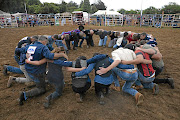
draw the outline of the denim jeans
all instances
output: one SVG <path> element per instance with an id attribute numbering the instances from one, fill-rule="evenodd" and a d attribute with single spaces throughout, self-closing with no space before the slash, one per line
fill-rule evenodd
<path id="1" fill-rule="evenodd" d="M 15 67 L 11 66 L 7 66 L 7 71 L 20 74 L 24 74 L 23 73 L 20 68 Z"/>
<path id="2" fill-rule="evenodd" d="M 117 69 L 116 67 L 112 69 L 113 73 L 114 82 L 116 87 L 117 87 L 121 86 L 119 84 L 119 82 L 117 78 L 117 74 L 121 79 L 126 81 L 122 88 L 123 91 L 132 95 L 133 96 L 135 96 L 136 93 L 138 93 L 138 91 L 132 88 L 131 87 L 138 78 L 138 73 L 137 72 L 130 74 L 132 73 L 128 73 L 121 71 L 118 67 Z"/>
<path id="3" fill-rule="evenodd" d="M 46 92 L 45 79 L 45 73 L 39 74 L 34 74 L 28 73 L 31 78 L 32 78 L 36 85 L 36 88 L 34 88 L 30 90 L 24 92 L 26 96 L 24 97 L 28 97 L 26 98 L 36 96 L 42 94 Z"/>
<path id="4" fill-rule="evenodd" d="M 64 85 L 64 80 L 59 80 L 59 83 L 57 84 L 53 84 L 55 88 L 55 91 L 49 95 L 48 94 L 47 98 L 51 97 L 51 99 L 55 99 L 61 96 L 63 91 Z M 52 83 L 51 82 L 51 84 L 52 84 Z"/>
<path id="5" fill-rule="evenodd" d="M 64 47 L 65 50 L 68 50 L 65 44 L 63 44 L 62 40 L 56 40 L 55 43 L 58 48 L 59 46 Z"/>
<path id="6" fill-rule="evenodd" d="M 97 46 L 103 46 L 101 45 L 105 46 L 107 41 L 107 36 L 105 36 L 104 39 L 100 39 L 99 41 L 99 45 Z"/>
<path id="7" fill-rule="evenodd" d="M 108 47 L 114 47 L 112 46 L 116 45 L 116 43 L 117 39 L 112 39 L 114 40 L 110 40 Z"/>
<path id="8" fill-rule="evenodd" d="M 79 46 L 81 47 L 85 38 L 84 36 L 80 42 Z"/>
<path id="9" fill-rule="evenodd" d="M 139 86 L 142 85 L 143 85 L 144 88 L 149 89 L 153 89 L 154 85 L 153 80 L 154 82 L 155 77 L 150 78 L 148 77 L 144 77 L 142 73 L 138 70 L 138 80 L 134 83 Z"/>

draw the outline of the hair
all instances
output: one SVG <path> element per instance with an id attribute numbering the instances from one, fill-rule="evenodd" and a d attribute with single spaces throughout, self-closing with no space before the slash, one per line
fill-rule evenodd
<path id="1" fill-rule="evenodd" d="M 43 35 L 41 35 L 38 40 L 39 41 L 46 41 L 44 40 L 48 41 L 47 37 Z"/>
<path id="2" fill-rule="evenodd" d="M 94 52 L 93 57 L 100 54 L 101 53 L 95 53 Z"/>
<path id="3" fill-rule="evenodd" d="M 85 34 L 81 31 L 79 34 L 80 37 L 83 37 L 84 35 Z"/>
<path id="4" fill-rule="evenodd" d="M 139 35 L 147 36 L 145 35 L 148 35 L 144 32 Z"/>
<path id="5" fill-rule="evenodd" d="M 36 35 L 31 37 L 31 38 L 35 39 L 35 41 L 38 40 L 39 37 Z"/>
<path id="6" fill-rule="evenodd" d="M 76 60 L 75 68 L 81 68 L 82 67 L 80 61 L 80 60 L 84 60 L 88 59 L 84 56 L 79 56 Z"/>
<path id="7" fill-rule="evenodd" d="M 56 39 L 58 39 L 58 35 L 56 34 L 52 36 Z"/>
<path id="8" fill-rule="evenodd" d="M 139 40 L 140 38 L 140 34 L 133 34 L 133 39 L 135 40 Z"/>
<path id="9" fill-rule="evenodd" d="M 134 51 L 135 51 L 136 46 L 135 45 L 130 43 L 130 44 L 125 45 L 125 47 L 123 47 Z"/>
<path id="10" fill-rule="evenodd" d="M 128 34 L 128 32 L 124 32 L 124 36 L 125 38 Z"/>

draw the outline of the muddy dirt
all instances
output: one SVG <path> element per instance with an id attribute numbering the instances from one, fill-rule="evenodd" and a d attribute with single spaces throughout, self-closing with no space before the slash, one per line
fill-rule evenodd
<path id="1" fill-rule="evenodd" d="M 122 92 L 117 92 L 112 90 L 111 92 L 105 99 L 106 104 L 102 106 L 98 104 L 98 101 L 95 95 L 94 89 L 93 85 L 88 91 L 85 98 L 83 103 L 77 103 L 75 99 L 75 95 L 72 90 L 71 86 L 71 82 L 70 73 L 65 72 L 65 87 L 63 92 L 63 96 L 53 102 L 49 109 L 43 109 L 43 102 L 46 96 L 50 94 L 54 90 L 51 86 L 47 86 L 47 92 L 40 96 L 32 98 L 27 100 L 23 106 L 19 106 L 17 100 L 19 96 L 19 91 L 26 90 L 30 89 L 23 84 L 15 83 L 9 89 L 6 86 L 9 76 L 24 76 L 12 73 L 7 76 L 2 75 L 3 65 L 7 64 L 18 67 L 18 65 L 15 61 L 13 57 L 15 48 L 19 40 L 24 37 L 34 35 L 57 34 L 62 32 L 71 30 L 77 28 L 77 26 L 56 26 L 50 27 L 44 26 L 46 27 L 22 28 L 6 28 L 0 29 L 0 66 L 1 64 L 0 73 L 0 119 L 3 120 L 9 119 L 13 120 L 17 119 L 26 120 L 72 120 L 135 120 L 133 119 L 142 120 L 180 120 L 180 71 L 179 63 L 180 55 L 180 29 L 166 28 L 159 29 L 157 28 L 151 28 L 145 27 L 141 28 L 137 27 L 109 27 L 89 26 L 85 26 L 85 29 L 94 29 L 101 28 L 106 30 L 129 31 L 137 32 L 139 33 L 144 32 L 152 34 L 157 40 L 159 49 L 163 55 L 163 59 L 165 63 L 165 69 L 163 73 L 158 77 L 165 77 L 169 76 L 174 78 L 175 85 L 175 89 L 171 89 L 168 84 L 160 84 L 159 86 L 160 90 L 158 95 L 154 96 L 151 90 L 146 90 L 144 89 L 140 91 L 145 97 L 145 101 L 141 106 L 137 107 L 135 105 L 135 101 L 134 97 Z M 78 48 L 78 50 L 71 50 L 69 54 L 69 60 L 75 60 L 79 55 L 84 55 L 88 58 L 92 57 L 93 53 L 97 52 L 109 54 L 111 57 L 112 48 L 107 48 L 97 47 L 98 43 L 99 37 L 95 35 L 93 36 L 96 47 L 86 48 L 86 40 L 83 44 L 83 48 Z M 90 75 L 92 81 L 94 77 L 94 70 Z M 121 85 L 125 82 L 124 81 L 120 81 Z M 107 43 L 109 43 L 109 37 Z"/>

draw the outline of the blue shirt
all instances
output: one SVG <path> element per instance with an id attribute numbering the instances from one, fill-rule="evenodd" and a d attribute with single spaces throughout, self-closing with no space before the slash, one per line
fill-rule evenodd
<path id="1" fill-rule="evenodd" d="M 106 77 L 101 77 L 100 75 L 96 75 L 94 79 L 94 83 L 95 82 L 102 84 L 107 85 L 111 84 L 114 80 L 112 74 L 110 76 Z M 97 63 L 93 63 L 89 65 L 88 68 L 85 69 L 79 72 L 77 72 L 76 71 L 75 76 L 81 76 L 89 74 L 94 68 L 96 64 Z M 120 64 L 116 67 L 123 69 L 130 69 L 134 68 L 134 65 L 126 65 Z M 109 57 L 109 62 L 111 63 L 114 61 L 110 58 Z"/>
<path id="2" fill-rule="evenodd" d="M 32 46 L 36 47 L 35 52 L 35 53 L 31 55 L 32 57 L 31 61 L 38 61 L 44 58 L 51 59 L 55 58 L 54 57 L 54 53 L 51 53 L 48 48 L 48 47 L 39 42 L 35 42 L 35 43 L 26 47 L 25 52 L 27 52 L 27 49 L 31 46 Z M 46 69 L 46 63 L 45 63 L 41 65 L 36 66 L 38 65 L 25 64 L 26 71 L 33 74 L 38 74 L 45 73 Z"/>
<path id="3" fill-rule="evenodd" d="M 102 84 L 107 85 L 111 84 L 113 82 L 113 78 L 112 73 L 110 76 L 106 77 L 102 77 L 98 75 L 95 76 L 94 81 L 95 82 Z M 91 72 L 94 68 L 96 64 L 97 63 L 93 63 L 89 65 L 88 68 L 85 69 L 79 72 L 77 72 L 76 71 L 75 76 L 81 76 L 86 75 Z"/>

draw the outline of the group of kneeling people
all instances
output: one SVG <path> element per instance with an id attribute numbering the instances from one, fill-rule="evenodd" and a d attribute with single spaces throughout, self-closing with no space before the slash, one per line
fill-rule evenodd
<path id="1" fill-rule="evenodd" d="M 88 75 L 94 68 L 95 72 L 94 85 L 96 94 L 99 98 L 99 102 L 101 105 L 105 104 L 104 99 L 104 95 L 109 93 L 109 87 L 114 81 L 114 89 L 120 92 L 120 85 L 117 76 L 124 80 L 125 82 L 122 88 L 123 91 L 130 94 L 135 97 L 136 105 L 142 104 L 144 97 L 141 93 L 136 90 L 141 89 L 151 89 L 154 95 L 158 94 L 159 90 L 158 83 L 168 83 L 173 89 L 174 87 L 173 78 L 156 79 L 155 76 L 162 72 L 164 65 L 161 54 L 157 46 L 151 46 L 150 44 L 146 44 L 146 40 L 139 41 L 134 44 L 130 43 L 111 52 L 112 58 L 105 54 L 95 53 L 92 58 L 87 60 L 85 56 L 80 56 L 74 61 L 68 61 L 68 57 L 65 53 L 64 47 L 58 47 L 51 51 L 50 51 L 46 45 L 48 41 L 47 37 L 43 36 L 40 36 L 37 41 L 33 42 L 33 44 L 26 45 L 25 47 L 17 47 L 15 51 L 16 55 L 20 55 L 20 61 L 26 63 L 19 66 L 23 72 L 28 80 L 36 83 L 36 87 L 30 90 L 21 92 L 19 99 L 19 105 L 23 105 L 24 101 L 32 97 L 45 93 L 46 91 L 45 77 L 47 77 L 48 83 L 55 85 L 55 91 L 46 97 L 46 102 L 43 104 L 46 109 L 52 102 L 55 99 L 62 95 L 62 93 L 64 86 L 64 78 L 62 70 L 63 65 L 67 71 L 72 72 L 72 88 L 76 95 L 78 102 L 82 102 L 86 91 L 90 88 L 91 84 L 91 80 Z M 13 81 L 19 82 L 20 78 L 10 77 L 7 85 L 9 88 Z M 137 87 L 132 88 L 133 83 Z M 48 67 L 46 66 L 48 62 Z M 49 69 L 47 73 L 47 68 Z"/>

